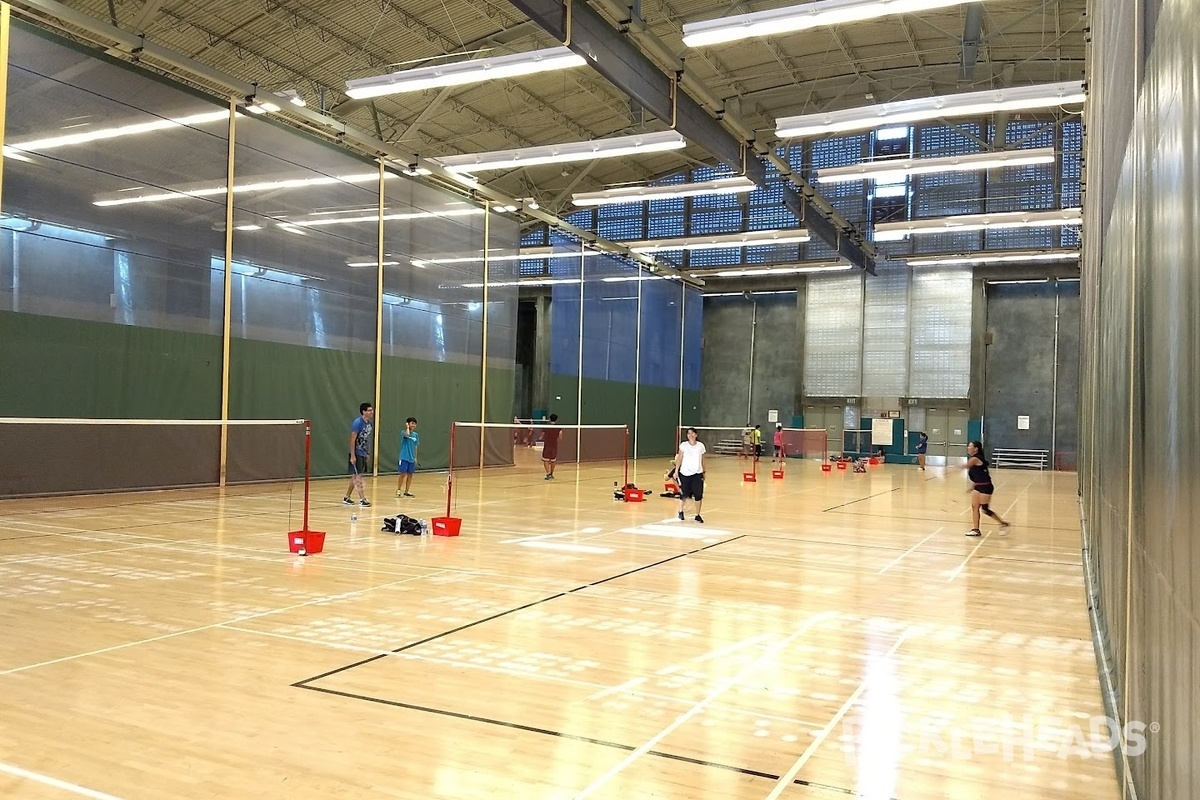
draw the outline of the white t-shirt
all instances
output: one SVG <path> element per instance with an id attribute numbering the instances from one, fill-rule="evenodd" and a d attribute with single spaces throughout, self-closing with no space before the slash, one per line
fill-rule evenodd
<path id="1" fill-rule="evenodd" d="M 703 471 L 702 464 L 702 456 L 706 453 L 706 449 L 702 442 L 698 441 L 694 444 L 684 440 L 679 447 L 679 452 L 683 454 L 678 472 L 682 475 L 694 475 Z"/>

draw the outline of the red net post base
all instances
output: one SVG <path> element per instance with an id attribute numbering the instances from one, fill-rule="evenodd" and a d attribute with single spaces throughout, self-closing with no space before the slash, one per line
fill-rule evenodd
<path id="1" fill-rule="evenodd" d="M 773 469 L 771 474 L 773 479 L 784 479 L 784 469 Z"/>
<path id="2" fill-rule="evenodd" d="M 432 532 L 434 536 L 455 537 L 460 535 L 462 518 L 447 517 L 435 517 L 431 519 Z"/>
<path id="3" fill-rule="evenodd" d="M 625 502 L 645 502 L 645 495 L 644 490 L 640 489 L 627 487 L 624 491 Z"/>
<path id="4" fill-rule="evenodd" d="M 289 552 L 300 555 L 309 555 L 321 553 L 325 542 L 326 532 L 302 530 L 288 533 Z"/>

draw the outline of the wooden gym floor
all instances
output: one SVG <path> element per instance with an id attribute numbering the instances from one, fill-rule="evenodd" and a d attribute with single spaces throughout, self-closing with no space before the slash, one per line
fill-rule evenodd
<path id="1" fill-rule="evenodd" d="M 457 485 L 461 538 L 396 536 L 380 532 L 380 519 L 398 510 L 426 518 L 442 512 L 444 475 L 417 474 L 413 500 L 395 500 L 393 475 L 368 483 L 373 505 L 351 526 L 341 479 L 314 483 L 313 528 L 329 532 L 324 553 L 303 558 L 287 554 L 285 532 L 299 524 L 300 487 L 176 491 L 0 502 L 0 794 L 14 798 L 584 798 L 900 798 L 1116 798 L 1112 756 L 1093 735 L 1092 721 L 1103 716 L 1081 573 L 1075 474 L 996 470 L 996 507 L 1015 524 L 1006 537 L 985 523 L 983 539 L 967 539 L 968 503 L 962 470 L 889 465 L 823 475 L 815 463 L 790 462 L 784 480 L 772 480 L 764 463 L 757 483 L 743 483 L 737 459 L 710 459 L 704 524 L 674 521 L 676 502 L 658 497 L 665 458 L 639 464 L 637 483 L 655 491 L 643 504 L 614 503 L 612 465 L 562 466 L 551 483 L 528 450 L 517 468 L 463 474 Z"/>

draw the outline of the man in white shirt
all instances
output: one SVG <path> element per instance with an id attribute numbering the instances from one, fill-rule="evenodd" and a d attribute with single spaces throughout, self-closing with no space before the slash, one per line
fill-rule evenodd
<path id="1" fill-rule="evenodd" d="M 686 502 L 689 497 L 694 499 L 696 507 L 695 522 L 704 523 L 701 513 L 704 484 L 704 456 L 707 448 L 699 441 L 696 429 L 689 426 L 686 433 L 687 439 L 679 445 L 675 460 L 676 472 L 679 478 L 680 495 L 679 520 L 684 520 Z"/>

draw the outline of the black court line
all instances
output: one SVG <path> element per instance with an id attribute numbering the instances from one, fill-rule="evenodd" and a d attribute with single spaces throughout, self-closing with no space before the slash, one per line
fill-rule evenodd
<path id="1" fill-rule="evenodd" d="M 402 646 L 385 653 L 378 654 L 291 684 L 291 686 L 299 688 L 311 688 L 307 684 L 387 657 L 392 654 L 400 653 L 430 642 L 529 608 L 614 580 L 682 558 L 744 538 L 743 536 L 737 536 L 716 543 L 682 553 L 596 581 L 591 582 L 521 605 Z"/>
<path id="2" fill-rule="evenodd" d="M 899 490 L 903 487 L 895 487 L 895 488 L 870 495 L 829 508 L 823 510 L 823 513 L 847 506 L 865 500 L 891 493 Z"/>
<path id="3" fill-rule="evenodd" d="M 301 688 L 326 694 L 474 722 L 606 747 L 627 752 L 633 752 L 638 749 L 631 745 L 543 728 L 452 711 L 313 686 L 296 685 Z M 762 771 L 656 750 L 647 750 L 646 754 L 658 757 L 721 770 L 736 772 L 744 775 L 778 781 L 781 776 Z M 855 795 L 855 790 L 796 778 L 791 784 L 833 791 L 848 795 Z"/>

